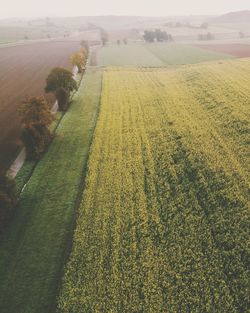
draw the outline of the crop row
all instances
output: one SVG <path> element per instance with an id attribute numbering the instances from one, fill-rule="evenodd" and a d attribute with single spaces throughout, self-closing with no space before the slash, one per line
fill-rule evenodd
<path id="1" fill-rule="evenodd" d="M 73 249 L 66 270 L 59 302 L 59 312 L 79 312 L 246 312 L 249 304 L 248 240 L 249 236 L 248 183 L 245 174 L 246 168 L 234 147 L 234 134 L 228 132 L 221 126 L 225 119 L 220 119 L 219 106 L 211 117 L 201 101 L 195 80 L 191 85 L 189 79 L 199 74 L 212 76 L 213 66 L 206 65 L 174 70 L 107 70 L 104 75 L 101 110 L 91 151 L 86 187 L 74 237 Z M 220 71 L 229 77 L 242 62 L 228 62 L 221 66 Z M 232 119 L 234 111 L 245 110 L 245 102 L 238 102 L 238 106 L 228 100 L 227 105 L 232 113 L 227 118 Z M 246 79 L 242 79 L 242 85 L 234 96 L 245 100 L 244 88 L 248 88 Z M 220 98 L 220 93 L 214 94 L 209 89 L 205 101 L 213 103 Z M 222 85 L 218 90 L 225 88 L 226 76 L 218 82 Z M 245 138 L 238 129 L 238 140 L 244 142 Z M 250 66 L 249 61 L 244 67 Z"/>

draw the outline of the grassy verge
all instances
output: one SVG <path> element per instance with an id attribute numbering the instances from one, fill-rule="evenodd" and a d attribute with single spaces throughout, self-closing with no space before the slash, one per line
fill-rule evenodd
<path id="1" fill-rule="evenodd" d="M 26 160 L 18 173 L 15 179 L 16 183 L 16 187 L 17 195 L 19 195 L 32 174 L 33 171 L 36 165 L 36 161 L 30 161 Z"/>
<path id="2" fill-rule="evenodd" d="M 74 221 L 76 202 L 83 175 L 83 171 L 86 165 L 89 150 L 98 110 L 102 76 L 100 71 L 88 71 L 69 111 L 63 118 L 57 130 L 57 135 L 44 158 L 40 161 L 21 196 L 19 210 L 8 230 L 0 239 L 0 313 L 29 313 L 34 312 L 38 313 L 53 312 L 57 291 L 62 269 L 71 237 Z"/>
<path id="3" fill-rule="evenodd" d="M 22 190 L 32 174 L 37 163 L 38 162 L 34 161 L 26 160 L 19 172 L 18 172 L 15 181 L 16 179 L 16 186 L 17 194 L 19 195 Z M 54 132 L 55 132 L 61 120 L 63 113 L 61 112 L 57 112 L 55 115 L 55 119 L 50 126 L 51 131 Z"/>

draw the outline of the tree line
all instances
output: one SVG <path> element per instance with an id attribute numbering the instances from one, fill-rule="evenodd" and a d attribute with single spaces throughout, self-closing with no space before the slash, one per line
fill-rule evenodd
<path id="1" fill-rule="evenodd" d="M 128 43 L 128 42 L 127 38 L 123 38 L 121 41 L 121 39 L 117 39 L 117 45 L 120 45 L 122 43 L 125 45 L 129 44 Z"/>
<path id="2" fill-rule="evenodd" d="M 52 140 L 53 138 L 53 134 L 50 128 L 51 123 L 54 121 L 54 115 L 51 111 L 50 105 L 44 96 L 27 97 L 21 106 L 19 111 L 20 113 L 22 128 L 21 138 L 26 150 L 27 159 L 38 161 L 41 157 Z M 66 112 L 70 105 L 70 94 L 78 89 L 77 83 L 73 76 L 72 72 L 64 68 L 56 67 L 51 70 L 46 80 L 45 93 L 53 93 L 58 103 L 58 107 L 59 111 Z M 15 182 L 14 180 L 8 177 L 6 173 L 0 171 L 0 233 L 11 219 L 17 205 L 17 196 Z M 83 74 L 84 73 L 89 51 L 88 43 L 82 40 L 81 45 L 81 49 L 70 57 L 70 62 L 73 66 L 77 66 L 78 72 Z"/>
<path id="3" fill-rule="evenodd" d="M 173 38 L 171 34 L 169 34 L 165 31 L 159 30 L 161 29 L 158 29 L 154 30 L 145 30 L 144 33 L 143 37 L 146 42 L 153 42 L 157 41 L 158 42 L 162 42 L 173 41 Z"/>
<path id="4" fill-rule="evenodd" d="M 210 32 L 203 34 L 199 34 L 198 36 L 198 40 L 203 41 L 203 40 L 205 41 L 210 40 L 214 40 L 215 38 L 215 36 Z"/>
<path id="5" fill-rule="evenodd" d="M 207 29 L 209 25 L 207 22 L 204 22 L 199 25 L 195 25 L 190 23 L 191 22 L 180 22 L 176 21 L 178 22 L 168 22 L 164 24 L 165 27 L 178 28 L 183 28 L 200 29 Z"/>

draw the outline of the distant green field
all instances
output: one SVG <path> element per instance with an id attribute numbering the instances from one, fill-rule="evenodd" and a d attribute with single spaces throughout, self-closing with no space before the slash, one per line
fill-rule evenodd
<path id="1" fill-rule="evenodd" d="M 10 43 L 22 40 L 33 40 L 49 38 L 53 38 L 63 36 L 65 33 L 65 29 L 61 29 L 61 28 L 58 29 L 54 27 L 54 28 L 44 26 L 36 27 L 28 26 L 24 27 L 4 26 L 0 26 L 0 44 L 6 43 Z"/>
<path id="2" fill-rule="evenodd" d="M 228 59 L 233 57 L 225 54 L 207 51 L 194 47 L 188 45 L 180 44 L 152 43 L 154 44 L 146 44 L 112 45 L 101 48 L 97 54 L 97 65 L 102 66 L 137 66 L 162 67 L 172 65 L 190 64 L 222 59 Z"/>
<path id="3" fill-rule="evenodd" d="M 17 40 L 9 39 L 4 39 L 0 38 L 0 46 L 2 44 L 6 44 L 11 43 L 16 41 Z"/>
<path id="4" fill-rule="evenodd" d="M 154 43 L 156 44 L 147 44 L 147 48 L 156 56 L 166 65 L 172 65 L 191 64 L 223 59 L 229 59 L 233 57 L 226 54 L 203 50 L 189 45 L 179 44 L 164 44 L 158 43 L 160 44 Z"/>
<path id="5" fill-rule="evenodd" d="M 101 66 L 141 66 L 146 66 L 159 67 L 164 66 L 164 63 L 155 55 L 150 51 L 143 45 L 137 44 L 131 44 L 127 45 L 114 45 L 106 46 L 100 49 L 97 55 L 97 64 Z"/>

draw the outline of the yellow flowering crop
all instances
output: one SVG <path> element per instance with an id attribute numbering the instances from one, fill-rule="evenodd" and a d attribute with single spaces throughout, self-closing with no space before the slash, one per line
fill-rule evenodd
<path id="1" fill-rule="evenodd" d="M 101 108 L 90 155 L 86 185 L 76 227 L 72 252 L 66 270 L 59 301 L 59 311 L 65 313 L 99 312 L 133 313 L 165 313 L 246 312 L 249 304 L 249 212 L 248 203 L 249 181 L 250 60 L 211 63 L 182 67 L 178 69 L 132 69 L 111 68 L 104 72 Z"/>

